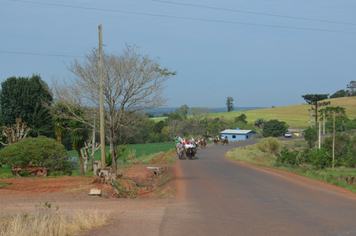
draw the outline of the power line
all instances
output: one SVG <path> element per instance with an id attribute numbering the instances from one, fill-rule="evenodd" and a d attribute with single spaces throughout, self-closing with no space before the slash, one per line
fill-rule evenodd
<path id="1" fill-rule="evenodd" d="M 326 20 L 318 19 L 307 18 L 292 16 L 283 15 L 266 13 L 249 11 L 240 10 L 223 8 L 214 7 L 199 5 L 183 3 L 173 2 L 161 0 L 150 0 L 152 1 L 171 4 L 188 6 L 200 8 L 211 9 L 225 11 L 236 12 L 250 14 L 261 15 L 268 16 L 285 18 L 302 20 L 311 21 L 321 22 L 328 23 L 340 24 L 347 25 L 351 25 L 356 26 L 356 24 L 354 23 L 343 22 Z"/>
<path id="2" fill-rule="evenodd" d="M 86 7 L 75 6 L 49 3 L 36 2 L 23 0 L 11 0 L 11 1 L 27 3 L 52 6 L 61 7 L 81 9 L 90 10 L 101 11 L 121 13 L 130 14 L 150 16 L 159 17 L 179 19 L 199 21 L 212 22 L 219 23 L 234 24 L 241 25 L 256 26 L 273 28 L 277 28 L 297 30 L 313 31 L 320 32 L 339 33 L 352 34 L 356 34 L 356 32 L 352 31 L 346 31 L 332 30 L 312 28 L 295 27 L 285 26 L 272 25 L 252 23 L 240 22 L 233 21 L 215 20 L 198 18 L 186 17 L 177 16 L 173 16 L 158 14 L 146 13 L 138 12 L 122 11 L 118 10 L 106 9 Z"/>
<path id="3" fill-rule="evenodd" d="M 83 58 L 84 56 L 65 55 L 57 54 L 44 54 L 40 53 L 26 52 L 20 52 L 8 51 L 4 51 L 0 50 L 0 53 L 16 54 L 29 55 L 44 56 L 61 57 L 69 57 L 74 58 L 79 57 Z"/>

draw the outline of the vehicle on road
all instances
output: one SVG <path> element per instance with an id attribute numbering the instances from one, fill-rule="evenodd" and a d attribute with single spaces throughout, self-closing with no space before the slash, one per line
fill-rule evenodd
<path id="1" fill-rule="evenodd" d="M 285 134 L 285 138 L 292 138 L 292 133 L 288 132 L 286 133 Z"/>

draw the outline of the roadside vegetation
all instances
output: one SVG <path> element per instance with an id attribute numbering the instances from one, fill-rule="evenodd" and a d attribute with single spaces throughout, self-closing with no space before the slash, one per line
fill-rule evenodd
<path id="1" fill-rule="evenodd" d="M 36 212 L 29 214 L 19 214 L 15 216 L 0 219 L 0 236 L 25 236 L 29 235 L 46 236 L 65 236 L 76 235 L 80 232 L 89 230 L 107 225 L 107 219 L 106 215 L 95 212 L 83 212 L 72 215 L 66 215 L 61 212 L 58 207 L 54 209 L 51 203 L 45 202 L 44 204 L 36 207 Z"/>
<path id="2" fill-rule="evenodd" d="M 349 134 L 336 134 L 335 156 L 334 169 L 332 158 L 332 137 L 325 137 L 322 141 L 321 149 L 315 148 L 315 141 L 310 148 L 310 140 L 303 139 L 288 141 L 279 141 L 274 138 L 263 139 L 257 144 L 230 150 L 226 155 L 229 159 L 239 161 L 244 161 L 263 166 L 291 172 L 348 189 L 356 193 L 356 146 L 356 136 Z"/>

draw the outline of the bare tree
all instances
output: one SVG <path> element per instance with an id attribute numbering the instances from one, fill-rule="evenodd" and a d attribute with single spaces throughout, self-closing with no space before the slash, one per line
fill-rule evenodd
<path id="1" fill-rule="evenodd" d="M 115 144 L 122 138 L 121 131 L 134 126 L 139 122 L 135 113 L 142 110 L 155 108 L 164 104 L 166 100 L 160 96 L 164 86 L 164 82 L 176 73 L 172 72 L 165 68 L 162 69 L 156 60 L 151 59 L 150 57 L 139 54 L 137 47 L 126 46 L 121 54 L 113 53 L 103 52 L 102 56 L 103 70 L 102 70 L 105 123 L 107 131 L 106 137 L 110 144 L 110 150 L 112 158 L 112 171 L 116 178 L 117 168 L 115 149 Z M 67 68 L 74 76 L 70 78 L 70 81 L 61 85 L 56 81 L 53 82 L 53 90 L 56 101 L 59 101 L 70 111 L 62 114 L 58 111 L 52 111 L 58 115 L 70 119 L 74 119 L 92 126 L 91 118 L 94 112 L 99 118 L 99 89 L 98 66 L 98 51 L 94 48 L 86 56 L 85 60 L 74 60 Z M 80 117 L 73 111 L 73 107 L 80 107 L 88 113 Z"/>
<path id="2" fill-rule="evenodd" d="M 208 109 L 206 108 L 194 107 L 189 109 L 191 110 L 189 111 L 195 121 L 199 122 L 203 119 L 207 117 L 208 111 Z"/>

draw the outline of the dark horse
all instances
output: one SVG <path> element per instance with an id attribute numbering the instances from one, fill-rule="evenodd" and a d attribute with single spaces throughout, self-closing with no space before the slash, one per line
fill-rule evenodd
<path id="1" fill-rule="evenodd" d="M 202 139 L 201 138 L 200 143 L 202 150 L 204 148 L 205 150 L 206 144 L 206 139 Z"/>
<path id="2" fill-rule="evenodd" d="M 228 138 L 226 137 L 224 138 L 222 138 L 221 141 L 222 145 L 228 145 Z"/>

